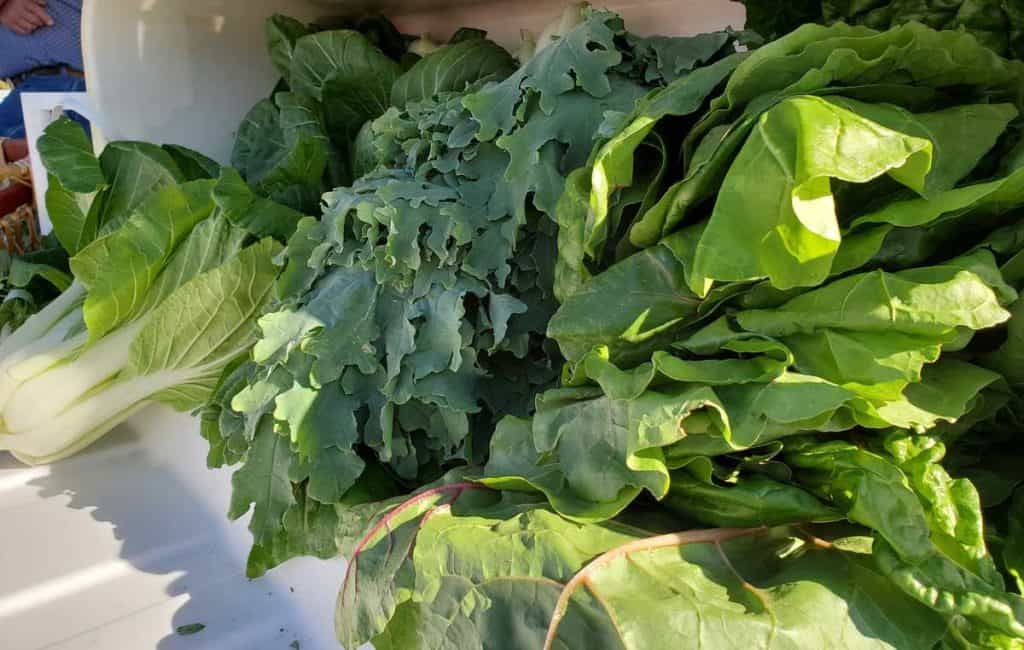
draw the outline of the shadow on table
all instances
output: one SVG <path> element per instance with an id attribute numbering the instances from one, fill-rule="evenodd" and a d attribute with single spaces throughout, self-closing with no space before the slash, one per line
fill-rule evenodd
<path id="1" fill-rule="evenodd" d="M 165 591 L 170 599 L 187 593 L 188 599 L 174 615 L 169 634 L 159 642 L 157 650 L 255 648 L 277 648 L 286 650 L 293 641 L 302 639 L 301 631 L 289 630 L 277 622 L 301 620 L 289 599 L 289 586 L 277 584 L 272 577 L 249 582 L 244 576 L 246 539 L 229 528 L 225 515 L 230 485 L 230 471 L 208 471 L 205 466 L 205 443 L 196 433 L 191 420 L 181 417 L 153 418 L 156 430 L 147 430 L 144 435 L 130 425 L 119 427 L 83 454 L 51 466 L 48 475 L 30 481 L 42 497 L 67 496 L 71 508 L 88 510 L 95 521 L 111 524 L 114 537 L 122 543 L 119 556 L 139 571 L 160 575 L 179 574 Z M 186 635 L 179 633 L 181 627 L 204 624 L 202 631 Z M 167 604 L 163 602 L 143 603 L 130 616 L 146 609 Z M 3 466 L 14 459 L 0 459 Z"/>

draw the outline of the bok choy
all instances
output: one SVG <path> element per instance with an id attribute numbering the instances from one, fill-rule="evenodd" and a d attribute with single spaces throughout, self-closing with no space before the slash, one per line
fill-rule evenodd
<path id="1" fill-rule="evenodd" d="M 84 131 L 66 119 L 50 126 L 38 144 L 51 177 L 47 201 L 58 238 L 73 256 L 69 263 L 75 279 L 64 292 L 0 343 L 0 449 L 8 449 L 21 461 L 32 464 L 56 461 L 87 446 L 144 405 L 158 400 L 185 411 L 206 401 L 223 368 L 248 350 L 257 338 L 256 319 L 272 294 L 277 271 L 272 259 L 282 248 L 273 237 L 287 235 L 301 214 L 253 194 L 237 173 L 184 149 L 129 142 L 112 142 L 98 158 L 93 157 Z"/>

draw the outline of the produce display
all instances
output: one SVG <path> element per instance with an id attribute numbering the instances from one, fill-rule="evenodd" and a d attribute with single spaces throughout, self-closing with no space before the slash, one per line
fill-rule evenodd
<path id="1" fill-rule="evenodd" d="M 285 252 L 287 262 L 278 285 L 279 305 L 259 320 L 263 336 L 253 349 L 252 359 L 225 376 L 203 418 L 203 433 L 211 442 L 210 465 L 243 462 L 235 478 L 232 518 L 252 509 L 253 548 L 247 572 L 255 576 L 294 554 L 336 555 L 336 526 L 350 515 L 349 507 L 404 493 L 438 479 L 454 466 L 482 466 L 496 424 L 504 415 L 529 416 L 537 393 L 556 385 L 562 357 L 544 332 L 557 305 L 553 292 L 557 231 L 555 213 L 567 173 L 585 164 L 603 115 L 622 117 L 648 91 L 732 50 L 733 35 L 724 32 L 691 39 L 644 40 L 627 35 L 618 16 L 601 12 L 516 67 L 510 55 L 477 32 L 466 32 L 419 60 L 360 106 L 378 108 L 366 123 L 331 129 L 327 110 L 311 112 L 304 128 L 324 133 L 322 150 L 350 151 L 352 167 L 367 170 L 353 184 L 324 194 L 324 217 L 301 221 Z M 327 88 L 357 86 L 362 78 L 386 79 L 400 64 L 382 55 L 344 58 L 344 52 L 377 51 L 360 33 L 329 31 L 297 37 L 288 57 L 273 56 L 294 90 L 274 93 L 273 104 L 316 104 L 313 87 L 303 94 L 297 79 L 314 68 L 323 88 L 321 105 L 354 100 L 350 94 L 331 99 Z M 241 169 L 257 135 L 243 128 L 234 154 Z M 272 51 L 287 22 L 276 17 L 267 24 Z M 563 81 L 572 69 L 589 83 L 580 89 Z M 252 126 L 268 105 L 261 101 L 245 121 Z M 310 186 L 321 182 L 319 167 L 307 179 Z M 288 143 L 287 117 L 283 109 L 279 116 Z M 602 43 L 604 51 L 586 51 L 590 42 Z M 330 70 L 319 65 L 328 60 L 343 62 Z"/>
<path id="2" fill-rule="evenodd" d="M 47 204 L 70 265 L 11 264 L 12 286 L 46 278 L 64 292 L 0 340 L 0 446 L 27 462 L 48 462 L 76 452 L 150 401 L 198 411 L 210 467 L 235 466 L 229 518 L 251 514 L 247 576 L 256 577 L 294 556 L 344 557 L 350 562 L 337 601 L 336 630 L 343 647 L 410 648 L 1024 648 L 1024 375 L 1024 103 L 1023 14 L 1008 3 L 775 3 L 747 0 L 751 31 L 640 37 L 614 13 L 577 4 L 514 55 L 468 27 L 441 44 L 405 36 L 382 17 L 326 28 L 275 15 L 266 22 L 267 46 L 282 80 L 240 125 L 230 168 L 179 147 L 117 141 L 95 159 L 84 133 L 66 119 L 52 125 L 38 145 L 51 176 Z"/>

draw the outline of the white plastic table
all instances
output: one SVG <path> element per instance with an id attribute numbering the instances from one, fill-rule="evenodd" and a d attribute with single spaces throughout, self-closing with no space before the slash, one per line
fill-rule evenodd
<path id="1" fill-rule="evenodd" d="M 137 416 L 81 455 L 49 467 L 27 468 L 0 453 L 0 647 L 5 650 L 70 649 L 129 650 L 156 648 L 163 650 L 289 650 L 297 640 L 302 650 L 335 648 L 333 606 L 345 567 L 343 560 L 296 559 L 254 582 L 244 578 L 245 556 L 251 539 L 244 520 L 232 523 L 226 519 L 230 493 L 230 470 L 209 471 L 205 466 L 206 442 L 199 436 L 197 419 L 155 406 Z M 192 636 L 177 635 L 176 627 L 201 622 L 206 628 Z"/>

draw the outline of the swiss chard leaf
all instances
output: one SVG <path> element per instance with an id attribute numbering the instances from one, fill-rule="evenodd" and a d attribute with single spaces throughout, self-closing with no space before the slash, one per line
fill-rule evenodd
<path id="1" fill-rule="evenodd" d="M 931 648 L 944 634 L 943 622 L 925 608 L 898 592 L 861 554 L 829 546 L 819 550 L 783 529 L 710 529 L 658 535 L 621 523 L 573 524 L 528 501 L 490 498 L 461 483 L 425 491 L 391 510 L 357 548 L 339 599 L 337 624 L 341 641 L 351 647 L 372 640 L 377 647 L 398 648 L 413 639 L 435 645 L 566 648 L 576 647 L 663 648 L 776 644 L 792 648 L 811 641 L 860 648 L 888 647 Z M 529 617 L 510 617 L 528 603 Z"/>

